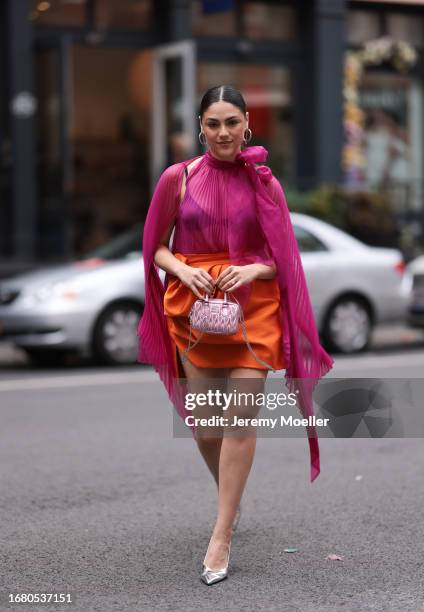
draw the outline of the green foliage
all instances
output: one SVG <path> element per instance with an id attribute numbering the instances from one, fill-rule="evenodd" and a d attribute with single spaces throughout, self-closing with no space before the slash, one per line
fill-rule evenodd
<path id="1" fill-rule="evenodd" d="M 340 228 L 345 229 L 346 221 L 346 215 L 348 204 L 346 194 L 343 189 L 336 185 L 328 184 L 324 184 L 312 192 L 311 197 L 311 210 L 313 215 L 323 220 L 325 220 L 331 224 Z"/>
<path id="2" fill-rule="evenodd" d="M 396 233 L 396 219 L 387 193 L 382 192 L 350 191 L 338 185 L 332 184 L 323 184 L 313 190 L 301 192 L 297 190 L 288 188 L 285 191 L 289 207 L 292 212 L 304 213 L 323 220 L 345 231 L 369 244 L 394 246 L 397 240 Z"/>
<path id="3" fill-rule="evenodd" d="M 321 186 L 313 190 L 303 192 L 293 189 L 285 189 L 286 195 L 290 210 L 294 212 L 304 213 L 323 220 L 342 229 L 346 229 L 346 217 L 347 201 L 346 194 L 343 189 L 336 185 L 326 184 L 322 184 Z"/>

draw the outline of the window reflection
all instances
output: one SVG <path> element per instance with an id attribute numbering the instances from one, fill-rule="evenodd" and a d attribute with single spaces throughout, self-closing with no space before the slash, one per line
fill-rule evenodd
<path id="1" fill-rule="evenodd" d="M 295 9 L 291 2 L 273 1 L 269 2 L 249 1 L 234 4 L 236 8 L 228 10 L 222 10 L 214 12 L 205 11 L 203 2 L 199 0 L 192 0 L 192 24 L 194 36 L 219 36 L 228 37 L 240 35 L 255 40 L 292 40 L 296 34 Z"/>
<path id="2" fill-rule="evenodd" d="M 71 206 L 74 252 L 78 255 L 96 247 L 120 232 L 132 226 L 146 215 L 150 182 L 149 167 L 151 108 L 152 103 L 150 89 L 145 85 L 151 80 L 151 52 L 120 49 L 96 49 L 77 46 L 73 48 L 72 59 L 74 90 L 72 104 L 73 113 L 71 135 L 74 179 Z"/>
<path id="3" fill-rule="evenodd" d="M 151 25 L 153 4 L 152 0 L 97 0 L 96 5 L 95 18 L 97 27 L 101 29 L 128 29 L 147 30 Z"/>
<path id="4" fill-rule="evenodd" d="M 291 40 L 295 38 L 296 34 L 296 28 L 295 11 L 294 7 L 281 3 L 247 2 L 243 4 L 243 23 L 244 35 L 249 38 L 259 40 L 266 39 Z"/>
<path id="5" fill-rule="evenodd" d="M 424 42 L 424 17 L 418 17 L 415 15 L 407 15 L 403 14 L 389 13 L 387 16 L 387 33 L 396 40 L 405 40 L 411 44 L 422 45 Z"/>
<path id="6" fill-rule="evenodd" d="M 80 26 L 84 25 L 86 16 L 86 0 L 33 0 L 32 5 L 32 10 L 29 18 L 37 24 L 50 25 L 60 25 Z"/>
<path id="7" fill-rule="evenodd" d="M 365 71 L 361 79 L 359 91 L 359 102 L 360 110 L 363 115 L 363 122 L 356 127 L 356 150 L 346 158 L 346 177 L 352 176 L 354 170 L 358 187 L 370 191 L 385 193 L 394 210 L 418 209 L 422 202 L 422 194 L 421 190 L 423 171 L 423 142 L 420 128 L 423 124 L 424 108 L 424 91 L 421 81 L 410 76 L 394 74 L 383 71 Z"/>
<path id="8" fill-rule="evenodd" d="M 294 225 L 294 231 L 296 239 L 298 243 L 299 249 L 302 252 L 315 252 L 324 251 L 328 250 L 326 246 L 314 235 L 305 229 L 295 224 Z"/>
<path id="9" fill-rule="evenodd" d="M 377 12 L 355 10 L 348 13 L 347 22 L 347 35 L 348 43 L 359 45 L 371 39 L 376 38 L 382 34 L 380 27 L 380 20 Z"/>
<path id="10" fill-rule="evenodd" d="M 205 13 L 203 10 L 203 2 L 200 0 L 194 0 L 192 3 L 192 31 L 195 36 L 236 36 L 236 10 L 231 10 L 221 11 L 214 13 Z"/>
<path id="11" fill-rule="evenodd" d="M 95 22 L 97 28 L 107 30 L 111 29 L 122 30 L 128 30 L 132 29 L 145 30 L 152 26 L 153 0 L 95 0 L 94 4 Z M 67 26 L 82 26 L 86 24 L 88 0 L 32 0 L 32 10 L 29 17 L 35 24 Z"/>

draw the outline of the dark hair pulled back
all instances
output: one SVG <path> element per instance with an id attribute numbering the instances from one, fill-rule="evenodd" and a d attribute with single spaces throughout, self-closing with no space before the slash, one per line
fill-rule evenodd
<path id="1" fill-rule="evenodd" d="M 215 102 L 222 101 L 230 103 L 237 107 L 245 114 L 247 109 L 245 101 L 241 93 L 234 87 L 227 85 L 213 87 L 206 91 L 201 101 L 199 109 L 199 114 L 201 119 L 206 110 Z"/>

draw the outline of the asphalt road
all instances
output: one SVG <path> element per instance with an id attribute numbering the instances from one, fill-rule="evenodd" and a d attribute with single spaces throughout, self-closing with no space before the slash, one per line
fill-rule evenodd
<path id="1" fill-rule="evenodd" d="M 216 487 L 191 438 L 179 439 L 172 437 L 171 407 L 155 374 L 147 367 L 111 369 L 87 368 L 33 372 L 22 364 L 8 364 L 0 378 L 1 428 L 0 432 L 1 594 L 0 610 L 157 611 L 315 611 L 424 611 L 423 564 L 424 447 L 421 439 L 321 439 L 321 473 L 313 485 L 309 481 L 309 456 L 305 439 L 258 439 L 255 461 L 244 495 L 242 517 L 232 545 L 229 580 L 207 588 L 199 578 L 216 511 Z M 419 345 L 400 350 L 393 347 L 355 358 L 339 358 L 331 375 L 339 377 L 423 377 L 424 351 Z M 75 604 L 66 606 L 6 605 L 8 593 L 70 592 Z M 342 560 L 327 560 L 328 554 L 340 555 Z M 284 553 L 286 547 L 298 548 L 296 553 Z"/>

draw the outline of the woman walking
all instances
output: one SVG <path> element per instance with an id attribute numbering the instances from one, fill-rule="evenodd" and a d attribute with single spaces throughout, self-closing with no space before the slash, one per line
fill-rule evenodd
<path id="1" fill-rule="evenodd" d="M 139 325 L 139 361 L 153 364 L 182 419 L 193 414 L 185 408 L 177 379 L 186 379 L 193 390 L 206 392 L 211 379 L 226 380 L 232 391 L 238 384 L 243 391 L 262 391 L 268 370 L 285 370 L 286 383 L 290 391 L 298 391 L 299 406 L 303 416 L 313 415 L 312 391 L 318 379 L 331 369 L 333 361 L 320 345 L 298 249 L 282 187 L 268 167 L 256 164 L 266 161 L 267 152 L 263 147 L 245 146 L 252 137 L 246 105 L 240 92 L 228 85 L 209 89 L 201 100 L 199 119 L 200 128 L 199 139 L 207 148 L 204 155 L 169 166 L 159 178 L 148 213 L 143 234 L 143 251 L 146 289 L 144 313 Z M 247 435 L 224 435 L 221 430 L 212 436 L 203 436 L 201 428 L 190 425 L 200 451 L 218 486 L 218 514 L 204 560 L 201 578 L 208 585 L 227 578 L 232 534 L 240 514 L 240 502 L 253 461 L 256 443 L 255 433 L 250 427 Z M 196 299 L 214 295 L 219 298 L 229 293 L 240 302 L 244 316 L 245 328 L 231 335 L 194 333 L 195 344 L 188 350 L 191 333 L 188 316 Z M 311 460 L 311 482 L 319 475 L 319 448 L 314 427 L 307 426 Z M 166 272 L 165 287 L 160 280 L 157 266 Z M 174 229 L 174 237 L 171 247 L 168 242 Z"/>

